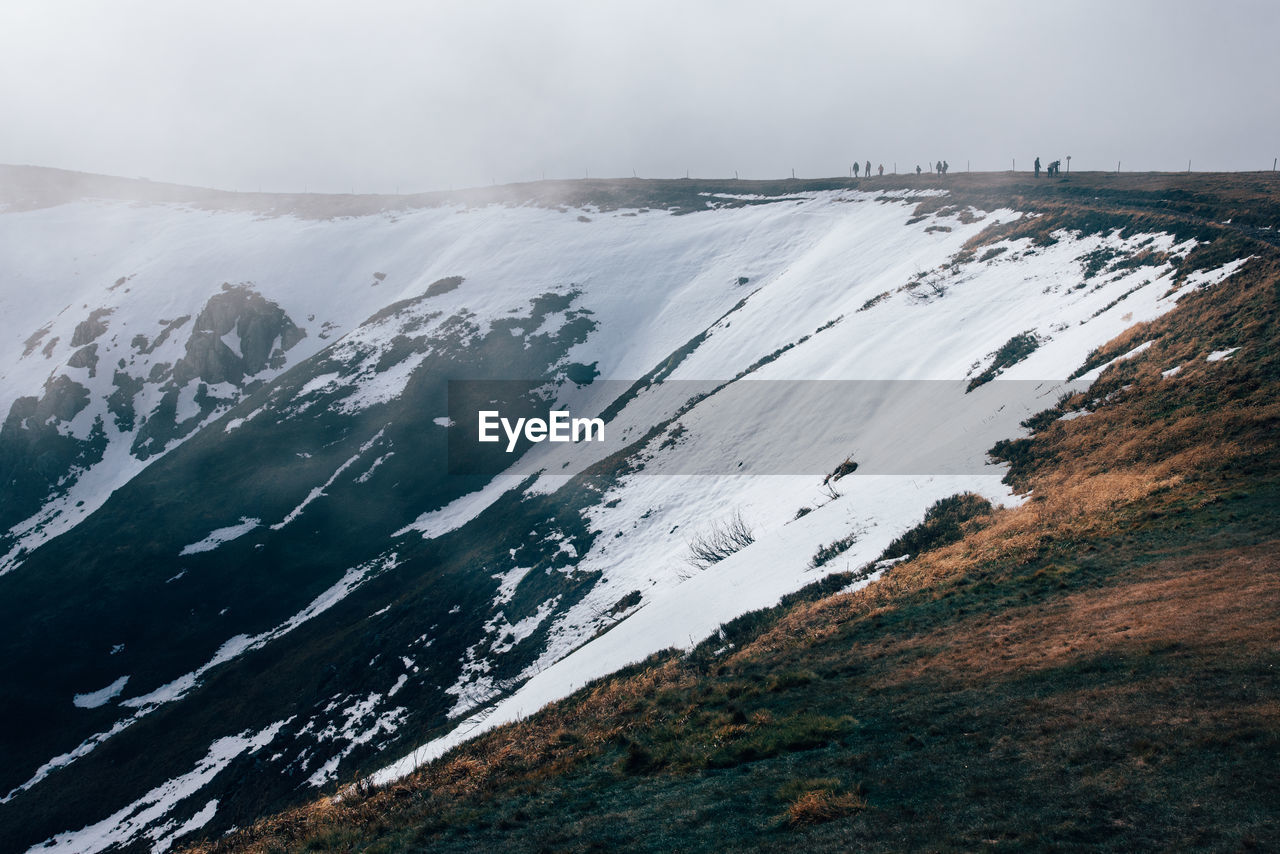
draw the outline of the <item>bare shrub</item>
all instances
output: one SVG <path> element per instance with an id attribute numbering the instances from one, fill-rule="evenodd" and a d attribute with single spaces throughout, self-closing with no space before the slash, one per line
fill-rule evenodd
<path id="1" fill-rule="evenodd" d="M 689 554 L 685 561 L 696 570 L 701 571 L 739 551 L 754 542 L 754 535 L 738 510 L 726 521 L 715 524 L 709 532 L 697 535 L 688 540 Z"/>
<path id="2" fill-rule="evenodd" d="M 848 456 L 830 473 L 824 477 L 823 484 L 826 485 L 856 471 L 858 467 L 858 463 L 852 459 L 852 456 Z"/>

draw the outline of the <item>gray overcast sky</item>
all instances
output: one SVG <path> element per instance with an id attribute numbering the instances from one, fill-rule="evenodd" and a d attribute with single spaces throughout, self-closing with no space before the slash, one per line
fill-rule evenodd
<path id="1" fill-rule="evenodd" d="M 843 175 L 854 158 L 904 170 L 944 157 L 955 169 L 996 170 L 1073 155 L 1072 169 L 1147 169 L 1248 169 L 1269 168 L 1280 151 L 1280 3 L 1270 0 L 1202 2 L 855 2 L 696 0 L 489 2 L 482 0 L 299 2 L 224 0 L 6 0 L 0 7 L 0 162 L 41 165 L 233 189 L 394 192 L 552 177 L 642 176 L 765 177 Z"/>

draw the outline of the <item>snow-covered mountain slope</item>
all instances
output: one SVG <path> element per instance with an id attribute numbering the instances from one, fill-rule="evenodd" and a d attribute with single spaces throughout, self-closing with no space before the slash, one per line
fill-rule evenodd
<path id="1" fill-rule="evenodd" d="M 5 479 L 0 686 L 6 699 L 0 775 L 0 832 L 18 850 L 164 849 L 186 833 L 223 829 L 362 772 L 393 776 L 478 728 L 512 718 L 661 647 L 696 643 L 725 621 L 835 570 L 866 565 L 939 498 L 966 490 L 1016 502 L 984 452 L 1059 396 L 1092 349 L 1233 272 L 1239 258 L 1187 275 L 1194 239 L 1110 229 L 1019 234 L 1032 215 L 1003 205 L 947 204 L 946 190 L 773 189 L 762 196 L 677 184 L 676 203 L 638 181 L 631 203 L 614 191 L 575 190 L 574 203 L 514 191 L 505 203 L 429 200 L 354 216 L 314 217 L 314 206 L 217 204 L 61 195 L 42 207 L 24 194 L 1 213 L 0 472 Z M 460 435 L 448 381 L 528 381 L 502 404 L 525 414 L 559 403 L 607 419 L 605 444 L 522 447 L 523 460 L 473 447 L 477 474 L 450 473 Z M 712 566 L 692 568 L 688 545 L 741 518 L 754 541 Z"/>

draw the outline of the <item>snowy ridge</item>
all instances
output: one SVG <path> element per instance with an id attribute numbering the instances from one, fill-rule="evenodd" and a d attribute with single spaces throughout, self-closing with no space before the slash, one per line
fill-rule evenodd
<path id="1" fill-rule="evenodd" d="M 608 443 L 590 447 L 539 446 L 505 472 L 450 500 L 417 503 L 357 560 L 341 564 L 309 603 L 250 629 L 226 631 L 173 678 L 116 682 L 60 701 L 121 714 L 34 770 L 0 804 L 75 778 L 71 766 L 161 707 L 197 701 L 215 668 L 227 667 L 360 596 L 372 579 L 430 577 L 447 536 L 474 544 L 510 534 L 517 545 L 466 570 L 483 595 L 441 601 L 447 590 L 388 595 L 360 611 L 361 634 L 378 640 L 356 675 L 303 700 L 302 713 L 276 713 L 197 736 L 209 755 L 78 831 L 59 832 L 31 850 L 100 850 L 145 839 L 154 851 L 224 821 L 219 775 L 238 757 L 256 754 L 264 775 L 316 788 L 347 778 L 370 749 L 384 756 L 376 781 L 395 779 L 475 733 L 530 713 L 591 680 L 666 647 L 689 648 L 744 611 L 767 606 L 825 573 L 866 566 L 938 499 L 967 490 L 1007 504 L 1018 501 L 985 456 L 994 441 L 1019 434 L 1022 418 L 1054 404 L 1089 351 L 1140 321 L 1158 318 L 1187 293 L 1222 280 L 1239 264 L 1197 274 L 1171 293 L 1172 260 L 1085 275 L 1083 259 L 1099 250 L 1183 257 L 1195 246 L 1168 236 L 1058 233 L 1052 245 L 1005 239 L 966 256 L 965 245 L 991 225 L 1019 220 L 1017 210 L 965 211 L 912 220 L 917 192 L 874 194 L 843 190 L 792 194 L 693 213 L 458 206 L 322 221 L 98 201 L 0 214 L 0 251 L 17 279 L 39 295 L 25 304 L 0 294 L 10 334 L 1 345 L 0 404 L 8 410 L 62 378 L 85 389 L 83 407 L 26 416 L 24 431 L 48 428 L 89 448 L 33 515 L 11 526 L 3 572 L 17 570 L 39 544 L 70 531 L 162 455 L 182 455 L 193 437 L 219 442 L 274 428 L 299 431 L 320 412 L 329 420 L 275 463 L 284 470 L 347 440 L 281 510 L 253 515 L 228 495 L 170 550 L 174 588 L 190 582 L 179 559 L 211 560 L 297 537 L 345 515 L 337 497 L 398 495 L 422 460 L 385 414 L 444 356 L 465 367 L 468 353 L 500 345 L 553 354 L 552 371 L 588 366 L 599 380 L 548 384 L 555 404 L 588 413 L 611 409 Z M 748 476 L 775 452 L 777 413 L 752 410 L 750 382 L 787 390 L 798 381 L 927 382 L 965 417 L 920 433 L 905 429 L 916 402 L 853 414 L 814 405 L 785 410 L 797 447 L 841 421 L 840 442 L 810 443 L 813 469 Z M 689 541 L 736 514 L 750 526 L 755 542 L 707 569 L 689 566 Z M 619 451 L 635 468 L 611 470 L 591 495 L 572 474 Z M 921 446 L 956 468 L 885 474 Z M 1014 406 L 994 383 L 965 388 L 986 371 L 1030 389 Z M 1013 364 L 995 364 L 1003 344 L 1025 334 L 1036 346 Z M 849 550 L 817 570 L 810 561 L 818 548 L 849 537 Z M 435 440 L 455 426 L 435 407 L 420 417 Z M 866 468 L 824 486 L 823 477 L 848 457 Z M 85 323 L 103 328 L 89 344 L 69 345 Z M 457 723 L 443 738 L 421 737 L 443 717 Z M 75 689 L 96 688 L 130 667 L 120 666 Z M 569 509 L 527 519 L 540 502 Z M 266 347 L 266 361 L 227 379 Z M 564 353 L 545 343 L 572 329 Z M 122 417 L 122 398 L 130 399 L 136 421 Z M 175 431 L 143 433 L 169 418 Z M 269 340 L 252 331 L 267 317 Z M 462 640 L 446 657 L 450 631 Z M 696 462 L 716 474 L 690 474 Z"/>
<path id="2" fill-rule="evenodd" d="M 590 514 L 597 544 L 577 562 L 578 571 L 600 571 L 602 578 L 585 599 L 558 618 L 543 654 L 504 690 L 524 685 L 491 707 L 487 701 L 506 693 L 471 659 L 450 692 L 483 707 L 452 731 L 375 774 L 378 782 L 393 780 L 479 732 L 524 716 L 584 684 L 668 646 L 691 647 L 724 622 L 745 611 L 770 605 L 815 577 L 806 560 L 818 547 L 858 530 L 863 536 L 830 570 L 860 567 L 916 521 L 932 501 L 967 490 L 1006 504 L 1020 500 L 1001 484 L 1002 468 L 963 477 L 857 477 L 840 481 L 840 498 L 832 500 L 812 477 L 690 477 L 654 474 L 681 452 L 705 460 L 724 446 L 697 444 L 697 420 L 716 403 L 713 397 L 679 420 L 689 428 L 678 451 L 661 452 L 658 438 L 642 453 L 650 472 L 622 480 Z M 1168 294 L 1173 265 L 1120 272 L 1082 288 L 1081 257 L 1103 246 L 1127 253 L 1142 245 L 1187 253 L 1195 244 L 1176 245 L 1168 235 L 1140 235 L 1126 239 L 1059 233 L 1053 247 L 1033 249 L 1026 240 L 995 244 L 1005 251 L 993 262 L 972 262 L 935 275 L 929 299 L 896 284 L 929 263 L 936 267 L 979 228 L 952 234 L 937 255 L 887 228 L 880 239 L 894 248 L 872 263 L 863 283 L 839 288 L 859 246 L 834 239 L 820 245 L 726 320 L 670 375 L 673 380 L 722 378 L 786 343 L 807 339 L 758 371 L 758 379 L 957 379 L 973 375 L 997 344 L 1030 326 L 1042 341 L 1036 352 L 1007 370 L 1001 379 L 1060 379 L 1041 383 L 1037 405 L 967 426 L 949 454 L 982 456 L 997 439 L 1020 434 L 1020 420 L 1053 404 L 1068 386 L 1063 378 L 1095 347 L 1137 322 L 1154 319 L 1172 308 L 1187 291 Z M 751 523 L 757 542 L 704 573 L 691 577 L 684 559 L 688 537 L 723 517 L 734 508 Z M 629 591 L 640 591 L 644 601 L 606 635 L 590 640 L 611 619 L 602 616 Z M 448 529 L 444 512 L 420 523 L 425 536 L 438 536 Z M 530 491 L 553 491 L 564 484 L 561 475 L 545 475 Z M 1235 262 L 1203 277 L 1205 285 L 1220 281 L 1237 268 Z M 469 497 L 450 510 L 466 521 L 477 499 Z M 561 469 L 550 449 L 538 463 L 549 473 Z M 750 442 L 732 445 L 731 454 L 752 459 Z M 813 334 L 837 318 L 841 335 Z M 901 428 L 891 419 L 868 427 L 893 432 Z M 804 413 L 797 413 L 796 433 L 805 434 Z M 628 435 L 625 409 L 616 428 Z M 885 291 L 889 295 L 866 309 L 867 301 Z M 800 507 L 818 509 L 792 521 Z M 493 606 L 510 595 L 505 583 Z M 864 434 L 859 443 L 872 447 L 876 441 Z"/>

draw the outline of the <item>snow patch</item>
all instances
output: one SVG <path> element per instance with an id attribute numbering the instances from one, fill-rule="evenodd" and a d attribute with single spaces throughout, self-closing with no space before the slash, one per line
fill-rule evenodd
<path id="1" fill-rule="evenodd" d="M 354 391 L 337 404 L 337 408 L 341 413 L 351 414 L 395 399 L 403 393 L 418 366 L 426 359 L 427 353 L 415 353 L 385 371 L 367 374 L 356 380 Z"/>
<path id="2" fill-rule="evenodd" d="M 307 506 L 316 500 L 325 495 L 325 490 L 331 486 L 341 474 L 358 461 L 363 453 L 373 446 L 383 435 L 385 428 L 383 428 L 361 447 L 359 452 L 340 465 L 325 483 L 318 487 L 312 489 L 306 498 L 285 516 L 283 520 L 270 526 L 272 530 L 281 530 L 301 515 Z"/>
<path id="3" fill-rule="evenodd" d="M 97 691 L 73 695 L 73 705 L 79 708 L 90 709 L 101 707 L 121 694 L 130 677 L 128 674 L 120 677 L 107 686 Z"/>
<path id="4" fill-rule="evenodd" d="M 509 603 L 520 583 L 530 571 L 530 567 L 521 567 L 517 566 L 504 573 L 495 574 L 492 577 L 499 581 L 499 587 L 494 599 L 494 603 L 499 605 Z"/>
<path id="5" fill-rule="evenodd" d="M 240 523 L 216 529 L 209 533 L 204 539 L 186 546 L 180 551 L 179 556 L 186 556 L 214 550 L 223 544 L 238 538 L 260 526 L 261 520 L 257 518 L 241 517 Z"/>
<path id="6" fill-rule="evenodd" d="M 339 374 L 334 372 L 316 376 L 303 385 L 298 391 L 296 396 L 301 397 L 322 390 L 326 390 L 336 385 L 339 379 Z"/>
<path id="7" fill-rule="evenodd" d="M 275 723 L 255 733 L 248 731 L 214 741 L 205 756 L 193 769 L 154 788 L 132 803 L 101 821 L 73 832 L 61 833 L 29 849 L 28 854 L 39 852 L 64 854 L 96 854 L 113 847 L 126 845 L 144 835 L 157 842 L 163 838 L 177 839 L 177 835 L 172 833 L 172 822 L 160 823 L 178 803 L 193 795 L 209 783 L 234 760 L 243 754 L 251 755 L 270 743 L 290 718 Z M 207 803 L 188 823 L 203 815 L 210 808 Z M 203 826 L 212 816 L 211 812 L 198 826 Z"/>
<path id="8" fill-rule="evenodd" d="M 180 826 L 157 839 L 152 849 L 152 854 L 162 854 L 170 848 L 179 839 L 205 826 L 216 814 L 218 799 L 210 799 L 205 806 Z"/>
<path id="9" fill-rule="evenodd" d="M 1098 366 L 1083 374 L 1078 378 L 1082 382 L 1091 383 L 1100 377 L 1103 372 L 1114 364 L 1127 360 L 1144 352 L 1154 344 L 1154 340 L 1150 340 L 1141 344 L 1127 352 L 1110 360 L 1103 364 Z"/>
<path id="10" fill-rule="evenodd" d="M 425 539 L 432 539 L 460 527 L 475 518 L 509 491 L 519 486 L 523 479 L 519 476 L 501 475 L 492 480 L 482 489 L 456 499 L 440 509 L 423 513 L 411 524 L 395 532 L 393 536 L 400 537 L 416 530 Z"/>

